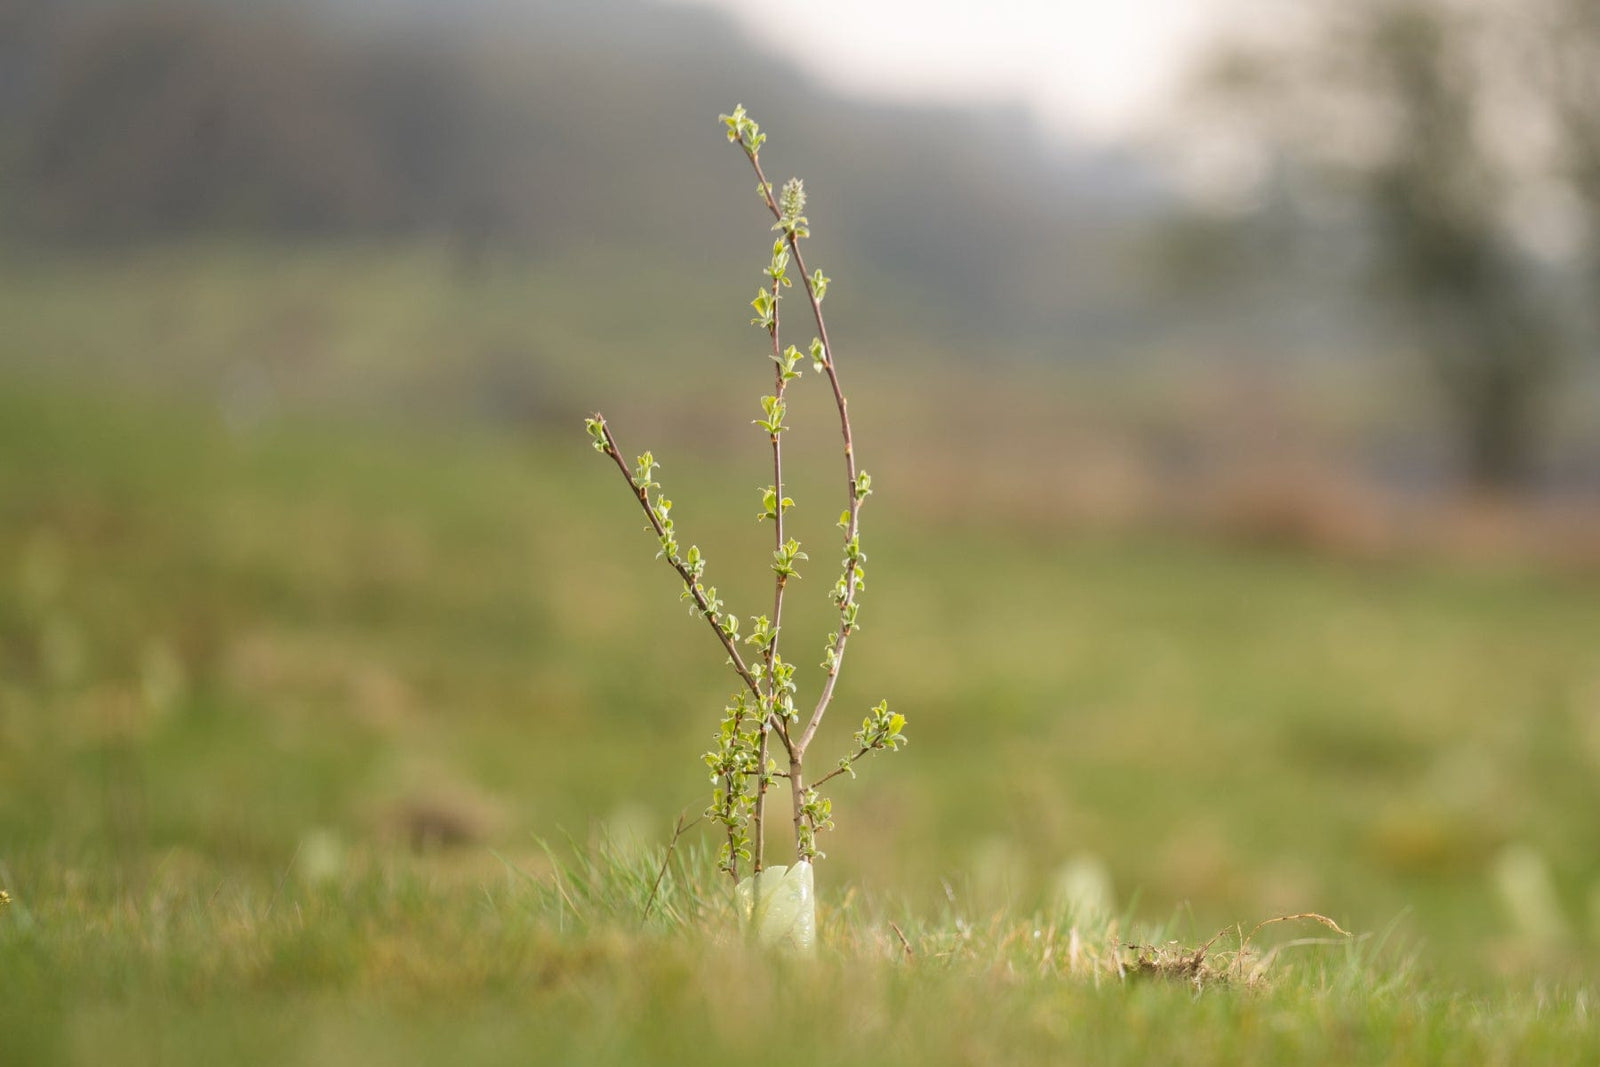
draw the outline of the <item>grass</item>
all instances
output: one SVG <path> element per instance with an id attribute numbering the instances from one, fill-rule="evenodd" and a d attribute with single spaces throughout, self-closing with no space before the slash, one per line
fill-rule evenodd
<path id="1" fill-rule="evenodd" d="M 65 280 L 47 263 L 10 300 L 0 391 L 0 888 L 0 1047 L 7 1062 L 676 1061 L 939 1062 L 1584 1062 L 1600 1055 L 1591 1019 L 1600 960 L 1600 609 L 1593 576 L 1335 560 L 1157 535 L 1110 535 L 1038 515 L 962 511 L 974 473 L 941 460 L 934 427 L 864 428 L 863 453 L 882 457 L 867 537 L 874 562 L 862 633 L 817 757 L 844 746 L 860 711 L 884 695 L 911 719 L 912 748 L 833 793 L 840 823 L 819 873 L 823 949 L 812 963 L 764 959 L 724 933 L 722 887 L 704 875 L 702 830 L 691 833 L 647 922 L 638 917 L 675 817 L 705 805 L 697 758 L 729 687 L 704 633 L 685 615 L 634 514 L 564 409 L 549 429 L 328 414 L 335 402 L 242 409 L 194 369 L 250 331 L 229 300 L 174 334 L 173 364 L 131 390 L 138 363 L 112 371 L 117 330 L 66 321 Z M 681 525 L 704 547 L 729 602 L 760 604 L 765 546 L 749 525 L 759 450 L 729 461 L 644 410 L 622 443 L 662 454 Z M 1243 981 L 1276 945 L 1331 933 L 1287 924 L 1265 928 L 1233 970 L 1237 924 L 1311 910 L 1366 938 L 1283 949 L 1258 982 Z M 1137 941 L 1170 963 L 1224 930 L 1206 959 L 1232 982 L 1142 977 Z M 826 472 L 796 468 L 799 535 L 817 545 L 830 535 Z M 803 583 L 787 608 L 796 631 L 826 632 L 826 590 Z M 1073 910 L 1084 871 L 1108 894 L 1117 924 Z M 606 354 L 562 370 L 600 383 L 617 368 Z M 766 1021 L 756 1032 L 725 1024 L 724 1005 Z"/>
<path id="2" fill-rule="evenodd" d="M 280 882 L 240 880 L 223 869 L 163 864 L 138 891 L 61 875 L 31 883 L 35 905 L 15 904 L 0 929 L 0 1018 L 11 1062 L 527 1062 L 695 1062 L 856 1063 L 1173 1062 L 1483 1063 L 1586 1062 L 1600 1052 L 1586 990 L 1549 986 L 1472 997 L 1417 977 L 1390 945 L 1296 946 L 1273 958 L 1262 978 L 1226 959 L 1207 981 L 1139 966 L 1151 951 L 1122 948 L 1114 926 L 1064 913 L 968 917 L 951 907 L 931 916 L 884 908 L 853 893 L 822 909 L 819 957 L 808 961 L 762 956 L 728 933 L 724 889 L 708 882 L 704 850 L 670 864 L 662 909 L 640 923 L 659 854 L 624 851 L 562 857 L 561 878 L 535 877 L 508 864 L 497 876 L 464 873 L 438 861 L 397 858 L 318 877 L 292 866 Z"/>

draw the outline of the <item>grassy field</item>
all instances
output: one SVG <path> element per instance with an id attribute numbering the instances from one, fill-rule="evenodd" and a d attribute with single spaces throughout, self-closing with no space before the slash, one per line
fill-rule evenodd
<path id="1" fill-rule="evenodd" d="M 626 496 L 573 420 L 522 432 L 478 423 L 251 407 L 248 392 L 141 389 L 100 326 L 74 326 L 49 288 L 8 298 L 16 350 L 72 343 L 98 354 L 63 376 L 9 350 L 0 399 L 0 888 L 0 1058 L 8 1062 L 963 1062 L 1587 1062 L 1600 1056 L 1594 1012 L 1600 944 L 1600 593 L 1593 576 L 1336 561 L 1166 536 L 1096 533 L 1058 521 L 960 508 L 972 483 L 869 428 L 887 471 L 867 515 L 872 574 L 861 634 L 816 759 L 841 754 L 865 707 L 885 696 L 909 717 L 912 747 L 833 791 L 840 826 L 819 869 L 823 949 L 815 963 L 761 959 L 727 937 L 722 890 L 706 877 L 700 834 L 669 868 L 663 906 L 641 925 L 642 893 L 678 812 L 705 806 L 700 753 L 730 686 L 702 625 L 687 617 Z M 714 577 L 732 604 L 760 604 L 766 546 L 752 525 L 760 454 L 725 461 L 629 395 L 648 437 L 620 422 L 624 446 L 656 448 L 684 530 L 709 551 Z M 1199 945 L 1219 929 L 1312 909 L 1367 937 L 1285 949 L 1254 982 L 1258 954 L 1228 969 L 1234 933 L 1214 945 L 1218 982 L 1138 977 L 1138 953 L 1110 940 Z M 826 580 L 813 574 L 792 601 L 791 633 L 815 633 L 818 655 L 796 655 L 811 686 L 827 617 Z M 813 504 L 827 475 L 800 467 L 801 537 L 826 545 L 834 508 Z M 1108 878 L 1115 920 L 1075 911 L 1062 886 L 1087 870 Z M 172 326 L 176 379 L 229 330 Z M 1330 932 L 1283 925 L 1259 933 L 1255 950 Z M 604 380 L 608 370 L 572 363 L 571 382 Z"/>

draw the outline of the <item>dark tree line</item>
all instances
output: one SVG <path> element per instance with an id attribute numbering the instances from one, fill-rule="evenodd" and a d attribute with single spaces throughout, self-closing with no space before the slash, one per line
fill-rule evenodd
<path id="1" fill-rule="evenodd" d="M 719 258 L 744 246 L 704 147 L 718 136 L 714 117 L 742 99 L 785 131 L 795 159 L 812 160 L 807 181 L 828 192 L 842 256 L 859 267 L 915 279 L 969 326 L 1030 321 L 1042 335 L 1070 312 L 1071 285 L 1041 289 L 1035 278 L 1071 272 L 1061 249 L 1083 250 L 1086 286 L 1105 272 L 1090 266 L 1094 233 L 1116 236 L 1103 218 L 1105 200 L 1123 196 L 1115 176 L 1073 177 L 1018 109 L 918 108 L 838 99 L 743 40 L 731 26 L 707 13 L 634 1 L 385 5 L 381 18 L 355 3 L 16 0 L 0 39 L 0 151 L 9 179 L 0 191 L 0 221 L 15 239 L 94 243 L 217 233 L 302 236 L 427 235 L 548 255 L 631 248 L 647 259 L 686 247 Z"/>

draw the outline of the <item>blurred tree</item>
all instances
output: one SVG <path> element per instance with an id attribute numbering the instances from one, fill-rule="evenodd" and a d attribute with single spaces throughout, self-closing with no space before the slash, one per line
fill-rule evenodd
<path id="1" fill-rule="evenodd" d="M 1572 237 L 1588 228 L 1591 243 L 1600 242 L 1600 138 L 1597 134 L 1594 53 L 1600 30 L 1593 0 L 1341 0 L 1281 14 L 1271 33 L 1228 47 L 1210 73 L 1230 114 L 1295 162 L 1292 171 L 1308 184 L 1353 195 L 1366 225 L 1373 279 L 1391 296 L 1431 366 L 1459 434 L 1466 473 L 1476 487 L 1499 490 L 1520 484 L 1530 472 L 1542 404 L 1561 375 L 1561 357 L 1576 333 L 1562 287 L 1586 253 Z"/>
<path id="2" fill-rule="evenodd" d="M 1576 194 L 1585 202 L 1588 218 L 1588 267 L 1594 298 L 1591 306 L 1600 305 L 1600 4 L 1592 0 L 1564 0 L 1556 5 L 1545 38 L 1550 51 L 1536 67 L 1546 74 L 1562 137 L 1563 153 L 1560 162 Z"/>

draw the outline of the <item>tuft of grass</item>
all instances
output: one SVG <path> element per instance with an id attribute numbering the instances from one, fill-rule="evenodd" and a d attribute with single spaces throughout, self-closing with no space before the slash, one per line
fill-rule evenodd
<path id="1" fill-rule="evenodd" d="M 541 839 L 538 844 L 547 866 L 542 878 L 496 854 L 507 870 L 526 880 L 539 914 L 552 919 L 560 932 L 581 933 L 597 929 L 636 928 L 641 933 L 675 933 L 709 925 L 708 916 L 730 920 L 732 901 L 726 885 L 707 876 L 714 867 L 712 850 L 702 841 L 679 845 L 682 832 L 688 825 L 680 815 L 672 840 L 659 850 L 647 850 L 604 834 L 590 848 L 579 848 L 569 838 L 567 850 L 560 850 Z"/>

